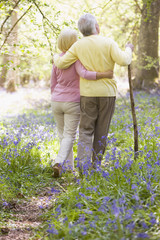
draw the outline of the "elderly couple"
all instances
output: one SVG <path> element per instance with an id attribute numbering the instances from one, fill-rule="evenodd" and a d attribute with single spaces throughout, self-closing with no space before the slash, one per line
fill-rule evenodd
<path id="1" fill-rule="evenodd" d="M 114 112 L 116 95 L 116 83 L 113 79 L 113 71 L 115 63 L 123 66 L 131 64 L 132 57 L 133 45 L 129 43 L 126 46 L 125 51 L 122 51 L 112 39 L 105 37 L 99 36 L 99 26 L 94 16 L 88 13 L 86 13 L 79 18 L 78 25 L 79 31 L 83 34 L 83 38 L 77 41 L 77 34 L 75 30 L 69 29 L 63 30 L 60 34 L 58 40 L 58 48 L 63 52 L 59 55 L 55 55 L 51 79 L 51 95 L 53 115 L 57 125 L 60 142 L 60 149 L 56 158 L 53 163 L 53 177 L 60 177 L 62 172 L 62 165 L 74 170 L 73 147 L 78 125 L 79 123 L 79 135 L 77 155 L 78 166 L 80 173 L 83 173 L 86 164 L 91 163 L 94 168 L 101 163 L 106 146 L 106 141 L 111 120 Z"/>

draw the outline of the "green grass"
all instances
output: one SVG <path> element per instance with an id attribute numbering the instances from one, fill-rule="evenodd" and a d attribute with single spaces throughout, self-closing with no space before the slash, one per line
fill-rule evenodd
<path id="1" fill-rule="evenodd" d="M 0 204 L 1 216 L 0 215 L 1 226 L 8 218 L 14 218 L 12 210 L 7 209 L 6 205 L 14 201 L 22 201 L 38 195 L 49 188 L 48 199 L 51 207 L 42 209 L 42 213 L 39 217 L 42 223 L 39 227 L 34 229 L 32 239 L 61 239 L 70 240 L 74 239 L 97 240 L 109 239 L 117 240 L 144 239 L 146 238 L 154 240 L 160 239 L 160 228 L 159 224 L 160 210 L 160 188 L 159 184 L 160 180 L 160 100 L 159 96 L 155 96 L 144 93 L 135 93 L 135 99 L 139 136 L 139 158 L 134 162 L 133 139 L 133 126 L 129 99 L 127 95 L 125 103 L 123 99 L 118 99 L 116 103 L 116 109 L 110 129 L 107 147 L 102 164 L 102 168 L 86 172 L 83 177 L 78 177 L 78 172 L 74 175 L 70 173 L 64 173 L 62 178 L 56 180 L 52 178 L 52 170 L 50 165 L 51 161 L 57 153 L 59 147 L 56 127 L 49 109 L 39 111 L 29 112 L 6 121 L 1 120 L 0 129 L 1 134 L 0 155 Z M 75 142 L 74 149 L 74 154 L 76 158 L 77 147 Z M 57 188 L 59 192 L 55 199 L 54 194 L 57 194 Z"/>

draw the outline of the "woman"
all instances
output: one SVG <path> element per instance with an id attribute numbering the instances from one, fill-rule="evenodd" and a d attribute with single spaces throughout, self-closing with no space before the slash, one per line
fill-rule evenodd
<path id="1" fill-rule="evenodd" d="M 51 101 L 53 115 L 57 125 L 60 142 L 60 149 L 54 163 L 53 169 L 54 173 L 53 177 L 59 177 L 62 172 L 62 166 L 65 162 L 66 167 L 73 170 L 74 168 L 73 151 L 72 149 L 75 138 L 78 125 L 80 117 L 80 101 L 79 80 L 79 76 L 91 80 L 96 80 L 102 78 L 113 78 L 113 72 L 111 71 L 101 73 L 97 72 L 87 71 L 81 63 L 77 61 L 68 68 L 64 70 L 58 69 L 54 64 L 53 66 L 51 80 Z M 60 34 L 58 38 L 58 48 L 62 51 L 61 56 L 77 41 L 77 34 L 75 30 L 69 29 L 64 29 Z"/>

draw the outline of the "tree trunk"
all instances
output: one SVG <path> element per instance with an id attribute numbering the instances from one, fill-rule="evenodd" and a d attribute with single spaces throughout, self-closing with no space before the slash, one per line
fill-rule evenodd
<path id="1" fill-rule="evenodd" d="M 18 78 L 18 73 L 17 69 L 18 61 L 17 47 L 16 46 L 18 42 L 18 25 L 16 25 L 7 39 L 5 48 L 8 53 L 4 53 L 4 54 L 2 57 L 2 67 L 0 77 L 0 87 L 6 87 L 8 92 L 12 92 L 16 91 L 16 82 Z M 6 25 L 3 29 L 4 38 L 6 37 L 9 30 L 8 29 L 12 28 L 17 21 L 18 17 L 17 15 L 16 8 L 12 11 L 11 17 L 9 18 L 10 22 L 11 23 L 6 22 Z M 17 0 L 15 0 L 16 3 Z"/>
<path id="2" fill-rule="evenodd" d="M 16 82 L 18 78 L 18 73 L 17 69 L 18 61 L 17 47 L 16 46 L 18 42 L 18 23 L 14 28 L 12 32 L 10 38 L 9 36 L 9 40 L 8 44 L 10 45 L 10 66 L 8 70 L 7 79 L 8 77 L 7 90 L 8 92 L 12 92 L 16 91 Z M 13 26 L 18 19 L 18 15 L 15 8 L 11 16 L 11 25 Z"/>
<path id="3" fill-rule="evenodd" d="M 135 82 L 135 88 L 140 89 L 147 89 L 154 88 L 155 86 L 155 79 L 158 78 L 159 69 L 158 52 L 158 36 L 159 24 L 160 4 L 160 0 L 152 0 L 151 4 L 149 1 L 143 0 L 143 5 L 141 21 L 139 36 L 138 48 L 138 52 L 137 67 Z"/>
<path id="4" fill-rule="evenodd" d="M 3 56 L 2 63 L 2 68 L 0 78 L 0 87 L 4 87 L 6 80 L 8 70 L 9 56 L 8 54 L 4 54 Z"/>

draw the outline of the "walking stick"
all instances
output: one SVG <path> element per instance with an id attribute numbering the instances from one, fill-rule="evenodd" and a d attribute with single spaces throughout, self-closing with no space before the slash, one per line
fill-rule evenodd
<path id="1" fill-rule="evenodd" d="M 130 98 L 131 104 L 132 116 L 133 120 L 134 132 L 134 157 L 135 161 L 138 156 L 138 133 L 137 122 L 136 117 L 135 106 L 134 102 L 133 89 L 131 79 L 131 65 L 128 65 L 128 74 L 129 84 Z"/>

